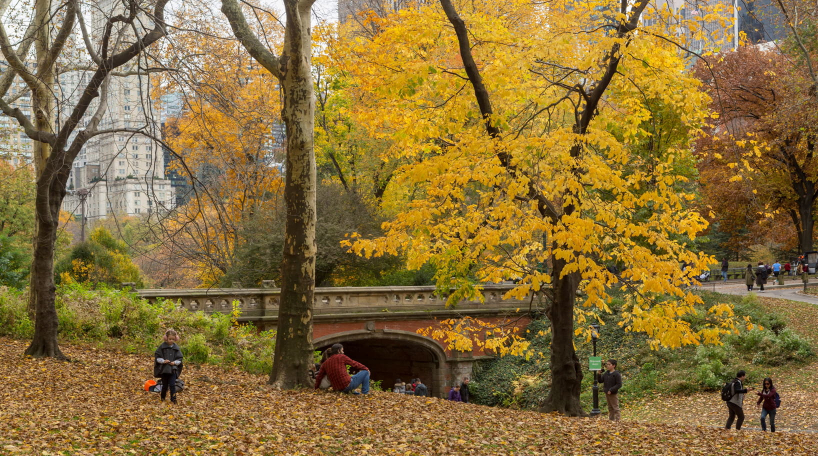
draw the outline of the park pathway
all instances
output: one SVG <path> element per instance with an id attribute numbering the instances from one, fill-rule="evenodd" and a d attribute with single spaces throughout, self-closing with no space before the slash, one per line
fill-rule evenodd
<path id="1" fill-rule="evenodd" d="M 753 292 L 760 296 L 774 298 L 784 299 L 818 305 L 818 296 L 809 295 L 803 293 L 803 285 L 799 278 L 798 280 L 787 280 L 785 285 L 765 285 L 765 291 L 761 292 L 755 286 Z M 744 280 L 739 281 L 729 281 L 726 283 L 720 281 L 716 282 L 705 282 L 699 288 L 706 291 L 711 291 L 728 294 L 744 296 L 749 294 L 746 287 Z M 814 276 L 811 280 L 811 285 L 818 284 L 818 281 Z M 771 279 L 768 283 L 772 282 Z"/>

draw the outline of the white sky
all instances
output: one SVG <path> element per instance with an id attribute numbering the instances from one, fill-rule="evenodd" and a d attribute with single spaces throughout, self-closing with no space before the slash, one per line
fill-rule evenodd
<path id="1" fill-rule="evenodd" d="M 323 19 L 327 19 L 337 23 L 337 0 L 316 0 L 316 1 L 313 7 L 313 14 Z M 272 3 L 279 11 L 284 12 L 284 5 L 282 0 L 272 0 Z"/>

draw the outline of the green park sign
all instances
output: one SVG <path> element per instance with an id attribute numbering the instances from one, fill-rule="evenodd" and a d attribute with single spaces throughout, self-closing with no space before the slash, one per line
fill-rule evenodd
<path id="1" fill-rule="evenodd" d="M 601 357 L 597 357 L 591 356 L 593 357 L 589 357 L 589 370 L 594 371 L 598 370 L 602 370 L 602 364 Z"/>

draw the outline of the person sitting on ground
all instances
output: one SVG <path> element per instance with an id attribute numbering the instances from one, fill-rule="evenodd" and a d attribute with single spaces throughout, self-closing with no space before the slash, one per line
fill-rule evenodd
<path id="1" fill-rule="evenodd" d="M 368 394 L 370 389 L 370 371 L 366 366 L 351 359 L 345 355 L 341 344 L 335 344 L 331 347 L 333 353 L 322 365 L 316 377 L 315 389 L 319 389 L 322 379 L 326 376 L 328 377 L 332 386 L 333 390 L 346 393 L 352 392 L 360 386 L 361 388 L 361 394 Z M 354 376 L 350 377 L 345 366 L 349 366 L 359 370 Z"/>
<path id="2" fill-rule="evenodd" d="M 402 394 L 405 393 L 405 383 L 400 380 L 402 379 L 398 378 L 395 383 L 393 390 L 393 392 Z"/>
<path id="3" fill-rule="evenodd" d="M 452 387 L 453 388 L 449 391 L 448 398 L 449 401 L 462 402 L 462 399 L 460 393 L 460 385 L 456 385 Z"/>
<path id="4" fill-rule="evenodd" d="M 428 390 L 425 384 L 423 384 L 421 379 L 417 377 L 416 382 L 416 386 L 414 391 L 414 395 L 416 396 L 420 396 L 427 397 L 428 395 Z"/>

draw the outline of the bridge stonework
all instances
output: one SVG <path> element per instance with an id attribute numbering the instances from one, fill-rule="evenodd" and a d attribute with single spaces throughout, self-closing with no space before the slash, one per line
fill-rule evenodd
<path id="1" fill-rule="evenodd" d="M 436 340 L 419 335 L 417 330 L 438 325 L 441 320 L 469 316 L 485 321 L 524 328 L 530 321 L 527 312 L 532 304 L 536 304 L 543 298 L 541 294 L 535 294 L 526 300 L 504 299 L 503 295 L 514 285 L 484 285 L 485 302 L 462 301 L 453 308 L 445 307 L 446 296 L 436 296 L 434 287 L 361 287 L 317 288 L 315 295 L 313 326 L 313 344 L 316 350 L 324 350 L 336 342 L 345 345 L 345 353 L 370 368 L 373 380 L 380 380 L 384 389 L 390 389 L 397 377 L 407 382 L 416 377 L 422 378 L 434 396 L 443 397 L 452 385 L 470 375 L 475 361 L 493 357 L 477 349 L 469 353 L 449 350 Z M 237 300 L 241 313 L 240 322 L 251 322 L 262 330 L 276 328 L 278 317 L 279 289 L 224 289 L 150 290 L 136 290 L 141 296 L 149 300 L 168 299 L 176 301 L 178 306 L 193 311 L 229 313 L 232 309 L 232 303 Z"/>

